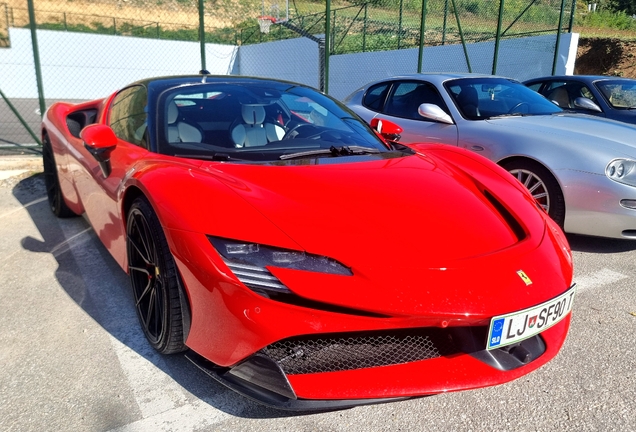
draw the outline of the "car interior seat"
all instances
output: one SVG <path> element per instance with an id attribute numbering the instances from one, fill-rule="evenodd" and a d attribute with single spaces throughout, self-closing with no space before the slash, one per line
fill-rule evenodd
<path id="1" fill-rule="evenodd" d="M 237 123 L 231 129 L 231 136 L 234 143 L 235 147 L 248 147 L 263 146 L 271 142 L 280 140 L 284 136 L 285 131 L 281 126 L 274 123 L 265 122 L 266 112 L 263 105 L 255 104 L 244 104 L 241 108 L 241 117 Z"/>
<path id="2" fill-rule="evenodd" d="M 168 107 L 168 140 L 170 143 L 187 142 L 201 142 L 203 137 L 202 131 L 197 127 L 187 122 L 179 116 L 179 110 L 175 102 L 171 101 Z"/>
<path id="3" fill-rule="evenodd" d="M 552 90 L 547 94 L 546 98 L 556 103 L 560 107 L 565 109 L 572 108 L 568 91 L 563 85 Z"/>
<path id="4" fill-rule="evenodd" d="M 474 87 L 470 86 L 464 86 L 461 90 L 457 97 L 457 102 L 466 117 L 473 119 L 480 117 L 479 106 L 479 100 L 478 96 L 477 91 Z"/>

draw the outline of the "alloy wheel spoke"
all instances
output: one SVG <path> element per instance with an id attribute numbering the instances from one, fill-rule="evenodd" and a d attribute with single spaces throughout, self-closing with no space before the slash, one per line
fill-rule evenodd
<path id="1" fill-rule="evenodd" d="M 539 181 L 538 181 L 530 188 L 529 189 L 530 193 L 534 195 L 534 191 L 538 189 L 543 187 L 543 183 Z"/>
<path id="2" fill-rule="evenodd" d="M 138 245 L 136 241 L 133 237 L 129 236 L 129 241 L 139 256 L 144 262 L 145 264 L 149 266 L 153 266 L 154 264 L 150 261 L 150 257 L 146 256 L 147 252 L 142 251 L 141 246 Z"/>
<path id="3" fill-rule="evenodd" d="M 150 273 L 148 270 L 148 269 L 140 267 L 132 266 L 129 265 L 129 270 L 130 270 L 142 273 L 149 277 L 150 279 Z"/>
<path id="4" fill-rule="evenodd" d="M 144 232 L 140 232 L 140 238 L 147 252 L 147 256 L 149 261 L 152 265 L 156 265 L 157 262 L 156 249 L 155 245 L 152 239 L 151 233 L 149 231 L 149 227 L 144 218 L 140 223 L 142 231 Z"/>
<path id="5" fill-rule="evenodd" d="M 138 297 L 136 302 L 136 306 L 139 306 L 144 297 L 150 293 L 150 297 L 152 298 L 154 291 L 154 284 L 153 284 L 151 279 L 149 279 L 147 284 L 146 286 Z"/>
<path id="6" fill-rule="evenodd" d="M 133 220 L 133 226 L 130 230 L 138 236 L 129 236 L 129 240 L 147 266 L 155 266 L 154 254 L 151 247 L 148 246 L 153 244 L 147 241 L 147 234 L 146 225 L 144 220 L 139 220 L 136 216 Z M 140 245 L 137 240 L 141 241 Z"/>

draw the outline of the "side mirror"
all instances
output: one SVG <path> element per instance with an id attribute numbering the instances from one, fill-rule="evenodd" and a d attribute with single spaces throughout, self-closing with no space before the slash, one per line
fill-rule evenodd
<path id="1" fill-rule="evenodd" d="M 112 152 L 116 147 L 118 140 L 113 130 L 108 126 L 100 124 L 93 124 L 86 127 L 80 132 L 80 136 L 84 142 L 84 146 L 87 150 L 95 159 L 99 163 L 102 173 L 105 178 L 109 176 L 111 172 L 111 168 L 110 159 Z"/>
<path id="2" fill-rule="evenodd" d="M 401 138 L 400 134 L 404 131 L 400 126 L 388 120 L 376 118 L 373 118 L 370 122 L 371 128 L 375 130 L 382 138 L 388 141 L 397 142 Z"/>
<path id="3" fill-rule="evenodd" d="M 581 97 L 576 97 L 573 103 L 575 108 L 583 109 L 591 111 L 600 112 L 602 112 L 601 108 L 591 100 L 589 98 Z"/>
<path id="4" fill-rule="evenodd" d="M 418 111 L 419 115 L 425 118 L 438 122 L 448 124 L 454 124 L 454 122 L 450 116 L 443 110 L 438 106 L 434 104 L 424 103 L 418 107 Z"/>

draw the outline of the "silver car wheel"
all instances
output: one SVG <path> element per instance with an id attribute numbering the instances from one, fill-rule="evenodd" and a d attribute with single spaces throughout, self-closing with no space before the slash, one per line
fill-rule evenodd
<path id="1" fill-rule="evenodd" d="M 509 172 L 518 179 L 520 183 L 524 185 L 530 192 L 533 197 L 544 210 L 549 213 L 550 207 L 550 197 L 545 184 L 540 177 L 539 177 L 534 173 L 528 170 L 522 169 L 514 169 Z"/>

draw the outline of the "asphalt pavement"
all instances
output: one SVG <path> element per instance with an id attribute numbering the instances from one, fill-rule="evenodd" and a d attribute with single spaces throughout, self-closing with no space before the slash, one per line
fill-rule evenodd
<path id="1" fill-rule="evenodd" d="M 292 414 L 260 406 L 216 384 L 181 355 L 160 356 L 147 344 L 137 322 L 127 276 L 112 259 L 84 218 L 56 219 L 48 208 L 39 158 L 6 156 L 0 159 L 0 330 L 0 430 L 16 431 L 456 431 L 636 431 L 636 242 L 569 236 L 574 251 L 576 294 L 570 333 L 561 353 L 544 367 L 513 382 L 499 386 L 338 411 Z"/>

